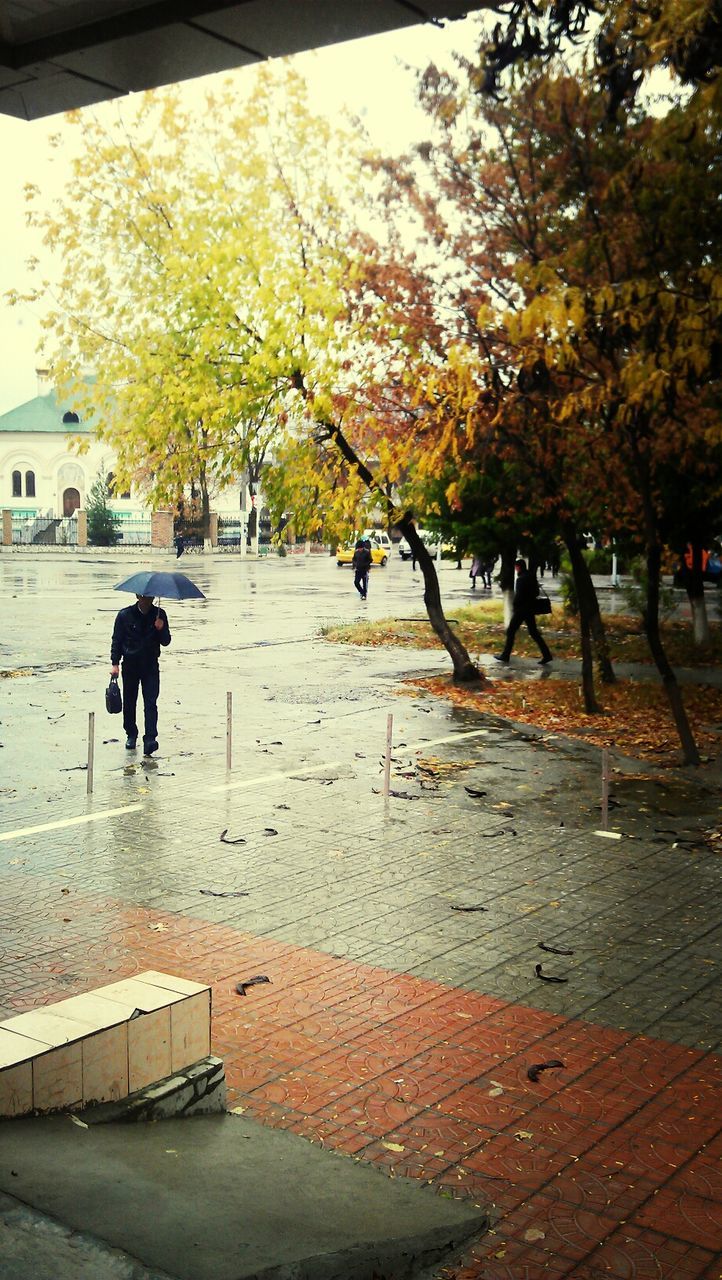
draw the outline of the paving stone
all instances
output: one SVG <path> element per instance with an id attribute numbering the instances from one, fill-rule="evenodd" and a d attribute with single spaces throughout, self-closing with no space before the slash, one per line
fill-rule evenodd
<path id="1" fill-rule="evenodd" d="M 395 699 L 396 676 L 409 669 L 410 655 L 339 651 L 306 637 L 293 659 L 301 682 L 312 671 L 311 703 L 297 697 L 289 674 L 279 684 L 278 655 L 258 647 L 246 667 L 224 649 L 227 621 L 209 602 L 208 625 L 218 644 L 202 654 L 170 651 L 160 714 L 187 727 L 161 735 L 161 748 L 176 756 L 126 777 L 117 747 L 103 747 L 92 808 L 140 801 L 143 812 L 0 843 L 0 870 L 8 922 L 0 968 L 4 1017 L 151 966 L 214 984 L 214 1045 L 225 1058 L 231 1102 L 261 1119 L 456 1195 L 495 1195 L 503 1215 L 504 1259 L 493 1258 L 500 1237 L 469 1253 L 459 1277 L 568 1275 L 580 1280 L 633 1272 L 683 1280 L 712 1273 L 707 1211 L 696 1203 L 713 1199 L 707 1160 L 720 1129 L 689 1062 L 715 1075 L 720 1037 L 719 985 L 722 860 L 706 851 L 690 852 L 654 828 L 718 821 L 718 790 L 699 788 L 677 821 L 663 814 L 683 793 L 678 774 L 665 774 L 661 786 L 614 775 L 614 822 L 635 832 L 616 842 L 597 838 L 599 755 L 586 745 L 544 742 L 422 699 Z M 469 764 L 417 801 L 392 801 L 387 815 L 377 788 L 387 708 L 409 743 L 487 724 L 486 737 L 422 748 L 424 755 Z M 234 779 L 344 758 L 330 786 L 313 779 L 219 793 L 209 789 L 225 781 L 221 712 L 229 682 L 237 681 L 252 728 Z M 86 807 L 82 774 L 64 774 L 52 805 L 44 798 L 59 763 L 41 744 L 32 766 L 36 788 L 0 808 L 2 830 L 75 817 Z M 62 672 L 70 702 L 78 704 L 89 675 Z M 273 982 L 237 996 L 236 980 L 266 972 Z M 553 1057 L 566 1064 L 529 1082 L 527 1066 Z M 216 899 L 199 894 L 203 888 L 249 890 L 248 899 Z M 570 982 L 554 987 L 533 977 L 538 962 Z M 576 1223 L 552 1212 L 556 1199 L 586 1215 Z M 237 564 L 209 570 L 227 582 L 240 583 Z M 543 954 L 539 942 L 574 949 L 571 958 Z M 108 614 L 97 618 L 98 652 L 105 650 Z M 248 842 L 234 847 L 218 840 L 224 826 Z M 19 779 L 29 780 L 30 761 L 14 750 Z M 483 913 L 452 913 L 456 901 L 486 906 Z M 686 1204 L 684 1235 L 673 1226 L 676 1205 Z M 350 663 L 361 686 L 347 705 Z M 467 797 L 464 782 L 489 792 L 482 802 Z M 193 633 L 184 613 L 173 639 Z M 643 784 L 649 814 L 640 811 L 635 789 Z M 640 1132 L 655 1143 L 653 1154 L 638 1149 Z M 261 753 L 254 738 L 285 743 Z M 699 1133 L 686 1117 L 702 1105 Z M 543 1221 L 544 1240 L 523 1238 Z M 250 622 L 265 638 L 267 618 Z"/>

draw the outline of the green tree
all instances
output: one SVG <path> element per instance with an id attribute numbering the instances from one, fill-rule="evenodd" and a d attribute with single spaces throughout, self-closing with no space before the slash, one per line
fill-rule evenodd
<path id="1" fill-rule="evenodd" d="M 91 545 L 106 546 L 114 546 L 118 539 L 118 520 L 109 507 L 109 501 L 112 495 L 105 471 L 102 467 L 92 484 L 86 506 L 88 539 Z"/>

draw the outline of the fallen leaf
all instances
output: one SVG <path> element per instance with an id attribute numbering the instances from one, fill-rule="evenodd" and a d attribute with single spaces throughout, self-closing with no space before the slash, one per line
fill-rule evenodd
<path id="1" fill-rule="evenodd" d="M 381 1145 L 385 1148 L 393 1152 L 402 1152 L 406 1149 L 403 1145 L 387 1141 L 383 1141 Z"/>
<path id="2" fill-rule="evenodd" d="M 237 982 L 235 988 L 236 992 L 240 995 L 245 996 L 247 988 L 261 984 L 268 984 L 272 981 L 266 975 L 257 975 L 249 979 Z"/>
<path id="3" fill-rule="evenodd" d="M 69 1112 L 69 1117 L 74 1124 L 79 1127 L 83 1129 L 88 1129 L 89 1125 L 85 1122 L 73 1114 Z"/>
<path id="4" fill-rule="evenodd" d="M 527 1076 L 530 1081 L 537 1083 L 539 1078 L 539 1074 L 543 1071 L 554 1068 L 562 1068 L 566 1065 L 560 1060 L 556 1059 L 541 1063 L 533 1064 L 527 1069 Z"/>
<path id="5" fill-rule="evenodd" d="M 231 1109 L 231 1114 L 235 1114 L 239 1115 L 245 1113 L 247 1109 L 245 1106 L 238 1106 Z"/>
<path id="6" fill-rule="evenodd" d="M 536 945 L 541 949 L 547 952 L 558 955 L 569 956 L 574 954 L 574 949 L 565 949 L 559 948 L 543 943 L 545 942 L 540 942 Z"/>
<path id="7" fill-rule="evenodd" d="M 531 1139 L 533 1136 L 532 1132 L 525 1130 L 521 1129 L 514 1134 L 515 1139 L 519 1141 Z"/>
<path id="8" fill-rule="evenodd" d="M 151 924 L 148 926 L 151 930 L 160 932 L 163 931 L 167 931 L 170 927 L 165 923 L 159 922 Z"/>
<path id="9" fill-rule="evenodd" d="M 549 975 L 545 975 L 543 972 L 543 966 L 538 963 L 535 966 L 535 975 L 541 980 L 548 983 L 563 984 L 568 982 L 568 978 L 561 978 Z"/>
<path id="10" fill-rule="evenodd" d="M 523 1237 L 526 1242 L 534 1242 L 540 1240 L 545 1239 L 545 1232 L 544 1232 L 537 1228 L 530 1228 L 525 1232 Z"/>
<path id="11" fill-rule="evenodd" d="M 504 1091 L 502 1087 L 496 1086 L 489 1091 L 488 1096 L 491 1098 L 497 1097 L 503 1094 Z"/>

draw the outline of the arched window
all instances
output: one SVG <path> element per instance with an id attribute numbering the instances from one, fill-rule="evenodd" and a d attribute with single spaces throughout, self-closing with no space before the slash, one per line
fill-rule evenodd
<path id="1" fill-rule="evenodd" d="M 65 424 L 79 424 L 79 419 L 78 414 L 72 411 L 68 411 L 63 414 L 62 422 Z"/>
<path id="2" fill-rule="evenodd" d="M 22 497 L 22 478 L 21 473 L 18 469 L 12 472 L 12 497 Z"/>
<path id="3" fill-rule="evenodd" d="M 35 473 L 29 469 L 25 474 L 25 497 L 36 497 L 35 488 Z"/>

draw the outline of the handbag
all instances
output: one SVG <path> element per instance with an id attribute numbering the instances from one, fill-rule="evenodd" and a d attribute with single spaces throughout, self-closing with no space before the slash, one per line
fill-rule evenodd
<path id="1" fill-rule="evenodd" d="M 535 615 L 543 615 L 552 613 L 552 606 L 550 598 L 544 590 L 540 586 L 539 590 L 540 594 L 536 598 L 533 611 Z"/>
<path id="2" fill-rule="evenodd" d="M 122 697 L 117 676 L 112 675 L 105 694 L 106 710 L 111 714 L 116 714 L 122 712 Z"/>

